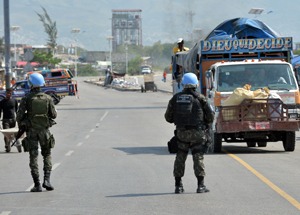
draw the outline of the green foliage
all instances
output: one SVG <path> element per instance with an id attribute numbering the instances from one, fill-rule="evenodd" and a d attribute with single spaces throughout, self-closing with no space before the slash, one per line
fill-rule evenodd
<path id="1" fill-rule="evenodd" d="M 61 59 L 55 57 L 54 58 L 52 53 L 50 53 L 39 51 L 35 51 L 34 53 L 34 57 L 32 61 L 37 62 L 42 66 L 45 67 L 54 68 L 55 66 L 56 65 L 62 61 Z"/>
<path id="2" fill-rule="evenodd" d="M 138 56 L 128 62 L 128 74 L 131 75 L 139 74 L 140 67 L 143 61 L 141 57 Z"/>
<path id="3" fill-rule="evenodd" d="M 78 70 L 77 75 L 80 76 L 97 76 L 99 75 L 99 71 L 98 71 L 91 66 L 93 65 L 87 64 L 78 64 L 77 67 L 77 72 Z"/>
<path id="4" fill-rule="evenodd" d="M 300 55 L 300 50 L 296 50 L 292 52 L 295 54 L 296 55 Z"/>
<path id="5" fill-rule="evenodd" d="M 55 20 L 54 22 L 53 22 L 47 12 L 45 8 L 43 6 L 42 8 L 44 13 L 42 14 L 40 14 L 36 12 L 39 17 L 39 20 L 43 23 L 44 29 L 48 36 L 48 40 L 47 45 L 49 45 L 51 47 L 52 51 L 54 51 L 57 45 L 57 29 Z"/>
<path id="6" fill-rule="evenodd" d="M 152 46 L 146 46 L 142 47 L 134 45 L 128 45 L 128 71 L 129 75 L 138 74 L 140 70 L 140 66 L 144 63 L 142 59 L 142 57 L 150 57 L 150 64 L 153 68 L 157 69 L 162 70 L 170 65 L 173 47 L 176 45 L 174 44 L 169 44 L 171 43 L 163 44 L 159 41 Z M 125 48 L 125 46 L 118 46 L 116 52 L 119 53 L 126 53 Z M 125 66 L 124 64 L 124 69 L 121 70 L 125 70 Z M 117 69 L 116 67 L 113 68 Z"/>

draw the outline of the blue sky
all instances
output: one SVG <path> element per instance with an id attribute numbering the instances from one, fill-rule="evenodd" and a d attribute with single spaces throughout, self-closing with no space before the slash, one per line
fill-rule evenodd
<path id="1" fill-rule="evenodd" d="M 74 37 L 70 32 L 72 28 L 80 28 L 81 32 L 78 36 L 78 43 L 83 47 L 91 51 L 106 51 L 109 49 L 106 37 L 111 35 L 111 9 L 142 9 L 143 41 L 143 45 L 151 45 L 157 41 L 174 43 L 178 37 L 187 38 L 192 29 L 200 29 L 205 35 L 222 22 L 228 19 L 239 17 L 245 17 L 258 19 L 264 22 L 277 32 L 282 36 L 292 36 L 295 42 L 300 42 L 299 22 L 300 18 L 299 5 L 299 0 L 289 0 L 284 2 L 277 0 L 166 0 L 83 0 L 14 0 L 10 2 L 10 25 L 16 25 L 21 27 L 16 34 L 15 39 L 17 43 L 27 43 L 31 45 L 41 45 L 46 43 L 47 37 L 42 25 L 38 18 L 36 12 L 42 13 L 41 6 L 45 8 L 53 21 L 56 21 L 58 30 L 58 43 L 68 46 L 74 42 Z M 264 12 L 259 17 L 252 14 L 248 14 L 251 8 L 263 8 Z M 0 23 L 5 23 L 3 22 L 3 1 L 1 1 L 0 8 Z M 0 36 L 4 36 L 4 31 L 3 24 L 0 24 Z M 190 13 L 194 14 L 192 20 L 188 18 Z"/>

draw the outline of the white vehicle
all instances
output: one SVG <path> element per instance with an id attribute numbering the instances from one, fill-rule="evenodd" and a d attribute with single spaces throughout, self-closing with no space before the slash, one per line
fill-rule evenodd
<path id="1" fill-rule="evenodd" d="M 148 67 L 142 67 L 141 72 L 141 74 L 150 74 L 152 72 L 151 68 L 147 66 Z"/>

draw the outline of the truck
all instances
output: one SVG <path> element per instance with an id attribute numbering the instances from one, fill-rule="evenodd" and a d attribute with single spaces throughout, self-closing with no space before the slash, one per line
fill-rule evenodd
<path id="1" fill-rule="evenodd" d="M 61 83 L 61 81 L 65 81 L 66 79 L 68 80 L 69 94 L 71 96 L 77 96 L 78 94 L 78 92 L 77 81 L 73 79 L 74 77 L 73 73 L 68 69 L 64 68 L 58 68 L 54 69 L 47 69 L 36 71 L 29 72 L 26 74 L 26 78 L 27 80 L 28 76 L 34 72 L 38 72 L 42 74 L 45 79 L 46 85 L 48 84 L 46 83 L 51 83 L 51 86 L 55 85 L 57 83 L 59 86 Z"/>
<path id="2" fill-rule="evenodd" d="M 172 57 L 173 79 L 173 92 L 176 93 L 182 89 L 180 77 L 186 72 L 193 72 L 197 74 L 199 78 L 199 86 L 198 91 L 205 95 L 209 103 L 215 111 L 215 118 L 210 130 L 213 144 L 210 151 L 217 153 L 221 152 L 223 142 L 232 143 L 245 142 L 248 147 L 266 147 L 268 142 L 278 142 L 282 140 L 284 151 L 294 151 L 295 147 L 296 137 L 295 132 L 299 130 L 300 108 L 300 97 L 299 88 L 292 65 L 290 64 L 292 47 L 293 42 L 291 37 L 278 37 L 248 38 L 227 37 L 225 38 L 208 38 L 199 42 L 194 48 L 187 52 L 178 53 Z M 253 94 L 257 93 L 261 97 L 238 97 L 239 102 L 230 105 L 228 101 L 238 90 Z"/>
<path id="3" fill-rule="evenodd" d="M 69 86 L 68 79 L 53 79 L 49 80 L 45 79 L 45 86 L 41 87 L 41 91 L 51 96 L 55 105 L 58 104 L 63 97 L 69 95 Z M 22 81 L 18 81 L 11 87 L 13 88 L 13 92 L 12 97 L 16 99 L 19 102 L 26 95 L 30 92 L 30 87 L 28 83 L 28 80 L 20 80 Z M 6 91 L 4 90 L 0 90 L 0 100 L 4 99 L 6 95 Z"/>

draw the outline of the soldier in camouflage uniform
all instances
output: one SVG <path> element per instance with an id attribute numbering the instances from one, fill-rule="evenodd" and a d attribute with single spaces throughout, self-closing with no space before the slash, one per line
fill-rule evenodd
<path id="1" fill-rule="evenodd" d="M 174 164 L 174 169 L 173 173 L 175 178 L 175 193 L 180 193 L 184 192 L 183 186 L 181 178 L 184 177 L 185 163 L 190 148 L 192 153 L 194 166 L 194 173 L 197 178 L 198 184 L 196 192 L 199 193 L 209 192 L 204 183 L 205 170 L 203 161 L 204 157 L 203 155 L 206 149 L 206 139 L 205 130 L 209 124 L 213 123 L 214 114 L 204 96 L 195 91 L 198 84 L 198 80 L 196 75 L 192 73 L 187 73 L 183 76 L 182 83 L 184 87 L 182 92 L 175 94 L 169 102 L 168 107 L 165 114 L 165 118 L 167 122 L 176 124 L 176 131 L 178 150 Z"/>
<path id="2" fill-rule="evenodd" d="M 54 123 L 53 119 L 55 119 L 57 115 L 52 98 L 48 95 L 40 91 L 40 87 L 45 85 L 45 81 L 42 75 L 38 73 L 34 73 L 30 75 L 28 82 L 31 88 L 31 92 L 22 99 L 17 113 L 17 121 L 20 127 L 26 128 L 26 137 L 22 142 L 23 147 L 25 151 L 29 151 L 29 155 L 30 161 L 29 165 L 31 170 L 31 174 L 34 182 L 34 186 L 31 190 L 31 192 L 41 192 L 42 188 L 40 184 L 39 176 L 38 161 L 38 148 L 40 143 L 41 152 L 43 159 L 44 181 L 42 185 L 46 190 L 50 191 L 54 189 L 50 182 L 50 174 L 52 169 L 51 154 L 51 148 L 53 148 L 55 143 L 53 135 L 50 133 L 49 129 Z"/>

